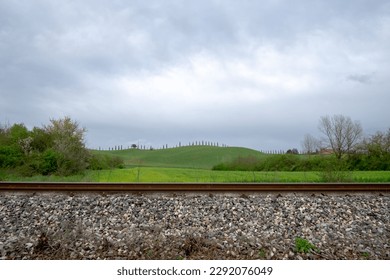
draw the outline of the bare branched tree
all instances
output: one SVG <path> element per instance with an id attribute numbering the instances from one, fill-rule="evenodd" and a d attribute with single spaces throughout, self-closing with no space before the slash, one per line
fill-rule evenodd
<path id="1" fill-rule="evenodd" d="M 303 152 L 307 154 L 312 154 L 319 150 L 321 145 L 319 140 L 313 136 L 309 134 L 306 134 L 302 143 Z"/>
<path id="2" fill-rule="evenodd" d="M 325 140 L 332 150 L 338 159 L 341 159 L 344 154 L 349 154 L 353 152 L 363 135 L 363 131 L 360 123 L 356 121 L 354 123 L 350 117 L 346 117 L 342 115 L 335 115 L 331 117 L 327 116 L 320 117 L 319 129 L 325 136 Z"/>

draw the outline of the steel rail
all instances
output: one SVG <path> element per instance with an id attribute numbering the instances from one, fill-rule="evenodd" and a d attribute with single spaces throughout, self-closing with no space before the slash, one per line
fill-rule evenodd
<path id="1" fill-rule="evenodd" d="M 290 192 L 311 191 L 315 192 L 319 191 L 323 192 L 327 191 L 336 192 L 354 192 L 358 191 L 369 192 L 390 192 L 390 183 L 93 183 L 71 182 L 0 182 L 0 191 L 8 191 L 61 192 L 117 192 L 157 192 L 174 191 L 197 192 L 197 191 L 210 192 L 218 191 L 223 192 L 233 192 L 250 191 L 254 192 L 263 191 L 286 191 Z"/>

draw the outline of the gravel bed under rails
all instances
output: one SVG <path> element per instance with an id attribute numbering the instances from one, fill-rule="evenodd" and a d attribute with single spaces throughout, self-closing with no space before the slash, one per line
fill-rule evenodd
<path id="1" fill-rule="evenodd" d="M 389 192 L 375 193 L 200 193 L 109 193 L 105 194 L 89 193 L 27 193 L 5 192 L 0 194 L 0 259 L 205 259 L 350 259 L 390 259 L 390 233 L 389 222 L 390 196 Z"/>

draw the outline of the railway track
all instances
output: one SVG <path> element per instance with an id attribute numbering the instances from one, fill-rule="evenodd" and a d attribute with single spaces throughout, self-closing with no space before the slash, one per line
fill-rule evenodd
<path id="1" fill-rule="evenodd" d="M 75 183 L 31 182 L 0 182 L 0 191 L 14 191 L 53 192 L 143 192 L 162 192 L 169 191 L 198 192 L 196 191 L 211 192 L 217 191 L 224 192 L 238 192 L 249 191 L 253 192 L 270 191 L 305 192 L 309 191 L 314 192 L 324 192 L 328 191 L 333 192 L 390 192 L 390 183 L 83 183 L 79 182 Z"/>

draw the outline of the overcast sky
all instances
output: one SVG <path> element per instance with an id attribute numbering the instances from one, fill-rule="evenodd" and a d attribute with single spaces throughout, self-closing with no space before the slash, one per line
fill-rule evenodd
<path id="1" fill-rule="evenodd" d="M 301 142 L 306 132 L 319 137 L 318 123 L 320 116 L 342 114 L 360 122 L 366 134 L 387 130 L 390 126 L 390 1 L 370 0 L 313 0 L 291 1 L 284 0 L 240 1 L 213 0 L 179 1 L 84 0 L 64 1 L 36 0 L 23 1 L 0 0 L 0 123 L 23 123 L 29 128 L 46 124 L 53 118 L 69 116 L 87 129 L 86 140 L 87 146 L 93 148 L 121 145 L 126 146 L 136 143 L 157 147 L 202 140 L 222 143 L 232 146 L 244 146 L 259 150 L 301 148 Z"/>

